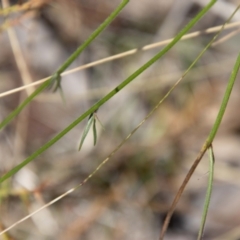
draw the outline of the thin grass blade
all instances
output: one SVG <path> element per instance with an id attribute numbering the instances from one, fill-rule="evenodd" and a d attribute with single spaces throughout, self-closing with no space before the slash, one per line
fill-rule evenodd
<path id="1" fill-rule="evenodd" d="M 201 240 L 203 236 L 204 229 L 206 221 L 207 214 L 209 209 L 209 207 L 212 191 L 214 175 L 214 165 L 215 161 L 213 149 L 212 145 L 211 145 L 208 150 L 209 150 L 209 174 L 208 185 L 205 200 L 203 212 L 202 217 L 202 219 L 199 231 L 197 240 Z"/>

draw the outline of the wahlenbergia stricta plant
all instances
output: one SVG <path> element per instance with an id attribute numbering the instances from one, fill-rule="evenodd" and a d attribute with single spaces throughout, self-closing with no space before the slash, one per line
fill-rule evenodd
<path id="1" fill-rule="evenodd" d="M 196 58 L 184 73 L 176 82 L 160 101 L 158 103 L 149 113 L 131 132 L 109 155 L 96 167 L 94 171 L 89 174 L 81 183 L 54 199 L 35 211 L 16 222 L 12 225 L 0 233 L 0 235 L 8 231 L 31 217 L 42 210 L 50 206 L 68 195 L 82 186 L 98 172 L 110 159 L 128 140 L 152 115 L 160 106 L 167 98 L 175 88 L 183 79 L 189 72 L 202 56 L 215 40 L 222 30 L 223 30 L 224 26 L 227 22 L 226 22 L 219 31 L 212 39 Z M 213 152 L 211 153 L 210 151 L 210 174 L 209 183 L 211 183 L 212 183 L 213 179 L 213 169 L 214 163 Z M 205 209 L 208 209 L 210 196 L 211 196 L 211 185 L 209 184 L 208 191 L 207 190 Z M 205 211 L 202 222 L 204 223 L 202 225 L 203 227 L 206 219 L 206 211 Z M 202 232 L 202 228 L 200 228 L 199 233 Z"/>
<path id="2" fill-rule="evenodd" d="M 60 139 L 84 119 L 88 116 L 96 111 L 96 110 L 110 99 L 131 82 L 138 76 L 147 69 L 154 63 L 158 60 L 165 54 L 180 40 L 182 36 L 190 30 L 208 11 L 214 4 L 217 0 L 212 0 L 209 4 L 204 7 L 189 23 L 179 32 L 171 42 L 151 59 L 131 75 L 101 99 L 67 127 L 57 135 L 41 147 L 21 163 L 12 169 L 0 178 L 0 183 L 12 176 L 22 168 L 38 156 L 45 151 Z M 50 79 L 42 85 L 30 96 L 28 102 L 27 100 L 16 109 L 10 117 L 8 117 L 0 127 L 4 127 L 9 122 L 39 93 L 44 89 L 51 83 L 51 79 Z M 128 1 L 123 1 L 121 5 L 118 7 L 119 11 L 115 10 L 116 15 L 125 6 Z M 59 71 L 52 78 L 58 81 L 59 79 Z M 61 70 L 66 69 L 66 62 L 64 66 L 60 67 Z"/>
<path id="3" fill-rule="evenodd" d="M 59 198 L 54 201 L 51 201 L 48 205 L 47 203 L 48 207 L 51 203 L 52 204 L 58 200 L 59 200 Z M 72 190 L 67 192 L 69 194 L 71 192 L 72 192 Z M 95 172 L 90 175 L 93 176 L 93 175 Z M 82 182 L 81 186 L 83 184 Z M 98 167 L 97 169 L 99 169 Z M 87 179 L 89 179 L 88 177 Z M 86 182 L 85 180 L 84 182 Z M 66 195 L 66 194 L 65 193 L 65 195 Z"/>
<path id="4" fill-rule="evenodd" d="M 90 173 L 81 183 L 74 187 L 70 189 L 61 195 L 46 204 L 28 215 L 13 224 L 1 232 L 0 231 L 0 235 L 5 233 L 19 224 L 23 222 L 39 212 L 44 209 L 52 205 L 63 198 L 67 196 L 88 182 L 114 155 L 130 138 L 154 113 L 167 98 L 176 87 L 184 78 L 203 55 L 210 46 L 221 32 L 227 22 L 226 22 L 219 31 L 199 54 L 184 73 L 183 74 L 175 83 L 165 95 L 160 99 L 158 103 L 148 114 L 128 135 L 103 161 L 95 168 L 95 170 Z M 90 129 L 87 124 L 86 128 Z M 98 121 L 99 121 L 97 117 L 98 116 L 95 116 Z M 83 134 L 83 139 L 85 135 L 86 134 Z M 90 121 L 91 118 L 89 118 L 90 123 L 92 120 Z"/>

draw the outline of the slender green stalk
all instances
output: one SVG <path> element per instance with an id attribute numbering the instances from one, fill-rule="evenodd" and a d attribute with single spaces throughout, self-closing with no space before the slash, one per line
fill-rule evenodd
<path id="1" fill-rule="evenodd" d="M 226 92 L 225 93 L 222 104 L 215 122 L 209 134 L 198 155 L 187 174 L 180 187 L 174 199 L 165 219 L 160 233 L 160 240 L 163 240 L 164 237 L 168 227 L 172 214 L 173 214 L 177 204 L 186 186 L 206 151 L 210 146 L 215 136 L 220 124 L 225 110 L 227 105 L 227 103 L 231 93 L 235 79 L 239 70 L 239 60 L 240 62 L 239 56 L 238 56 L 231 76 L 228 83 Z M 238 10 L 240 7 L 240 5 L 239 5 L 224 24 L 220 30 L 217 34 L 210 42 L 210 45 L 215 38 L 221 32 L 223 28 L 232 18 Z"/>
<path id="2" fill-rule="evenodd" d="M 206 141 L 206 145 L 207 147 L 211 145 L 219 128 L 221 122 L 227 106 L 232 90 L 239 70 L 240 64 L 240 54 L 239 54 L 234 67 L 232 71 L 230 79 L 225 92 L 224 97 L 222 101 L 220 109 L 217 116 L 216 120 L 212 129 Z"/>
<path id="3" fill-rule="evenodd" d="M 160 240 L 163 240 L 165 233 L 166 232 L 172 215 L 181 196 L 185 188 L 191 177 L 201 160 L 203 156 L 206 151 L 211 145 L 219 128 L 222 119 L 226 109 L 227 104 L 229 100 L 233 86 L 235 82 L 240 66 L 240 54 L 239 54 L 236 61 L 231 75 L 224 95 L 223 100 L 220 107 L 219 112 L 216 119 L 214 124 L 209 134 L 198 155 L 187 174 L 180 187 L 175 197 L 166 217 L 160 234 Z"/>
<path id="4" fill-rule="evenodd" d="M 211 196 L 213 179 L 214 169 L 214 156 L 212 147 L 212 143 L 218 130 L 220 125 L 227 106 L 233 87 L 240 67 L 240 54 L 239 54 L 231 74 L 222 102 L 220 109 L 215 122 L 209 135 L 205 143 L 204 147 L 205 149 L 209 148 L 209 159 L 210 157 L 209 176 L 208 188 L 207 191 L 206 196 L 203 213 L 201 225 L 199 230 L 198 239 L 199 240 L 201 240 L 202 237 L 205 224 Z"/>
<path id="5" fill-rule="evenodd" d="M 212 6 L 217 0 L 213 0 L 206 6 L 180 31 L 170 43 L 151 59 L 131 75 L 105 96 L 95 104 L 91 107 L 84 113 L 61 132 L 40 148 L 30 156 L 21 163 L 12 169 L 0 178 L 0 183 L 4 181 L 13 175 L 26 165 L 33 160 L 38 156 L 45 151 L 60 139 L 73 128 L 89 115 L 93 113 L 101 106 L 127 85 L 159 59 L 173 47 L 181 38 L 185 34 L 197 23 Z"/>
<path id="6" fill-rule="evenodd" d="M 130 0 L 123 0 L 121 3 L 110 15 L 90 36 L 79 48 L 75 51 L 51 77 L 39 87 L 27 98 L 13 111 L 0 123 L 0 130 L 2 129 L 13 120 L 13 118 L 17 116 L 36 96 L 49 86 L 56 83 L 56 88 L 60 87 L 61 75 L 61 74 L 82 52 L 106 27 L 114 20 L 119 13 L 126 5 L 129 1 Z"/>
<path id="7" fill-rule="evenodd" d="M 211 145 L 208 150 L 209 150 L 209 174 L 208 185 L 205 200 L 203 212 L 202 219 L 201 223 L 197 240 L 201 240 L 202 238 L 205 225 L 210 202 L 212 191 L 213 182 L 214 172 L 214 166 L 215 160 L 214 156 L 213 149 L 212 145 Z"/>

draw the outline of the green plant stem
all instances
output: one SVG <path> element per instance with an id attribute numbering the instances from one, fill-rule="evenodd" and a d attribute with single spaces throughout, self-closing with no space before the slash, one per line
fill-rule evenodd
<path id="1" fill-rule="evenodd" d="M 213 182 L 214 172 L 214 166 L 215 160 L 214 156 L 213 149 L 212 145 L 211 145 L 208 150 L 209 150 L 209 174 L 208 185 L 205 200 L 201 223 L 197 240 L 201 240 L 202 238 L 205 225 L 210 202 L 212 191 Z"/>
<path id="2" fill-rule="evenodd" d="M 225 92 L 224 97 L 222 101 L 220 109 L 217 116 L 216 120 L 212 129 L 206 141 L 206 147 L 209 147 L 212 143 L 218 130 L 222 120 L 224 114 L 230 97 L 239 69 L 240 65 L 240 54 L 239 54 L 233 69 L 231 75 L 230 79 Z"/>
<path id="3" fill-rule="evenodd" d="M 206 6 L 182 29 L 170 43 L 151 59 L 131 75 L 105 96 L 90 108 L 55 137 L 45 144 L 30 156 L 21 163 L 12 169 L 0 178 L 0 183 L 4 181 L 13 175 L 26 165 L 33 160 L 38 156 L 45 151 L 60 139 L 73 128 L 89 115 L 97 110 L 101 106 L 127 85 L 131 82 L 139 75 L 148 68 L 166 53 L 180 40 L 182 36 L 188 32 L 204 15 L 212 6 L 217 0 L 213 0 Z"/>
<path id="4" fill-rule="evenodd" d="M 206 151 L 211 145 L 219 128 L 222 119 L 228 102 L 231 94 L 232 89 L 234 84 L 239 70 L 240 64 L 240 54 L 239 54 L 236 61 L 231 75 L 224 95 L 223 100 L 220 107 L 219 112 L 216 119 L 214 124 L 209 134 L 198 155 L 188 172 L 179 189 L 175 197 L 166 217 L 160 234 L 160 240 L 163 240 L 165 233 L 166 232 L 172 215 L 181 196 L 185 188 L 191 177 Z"/>
<path id="5" fill-rule="evenodd" d="M 90 36 L 66 61 L 63 64 L 48 80 L 41 85 L 27 98 L 13 111 L 0 123 L 0 130 L 2 129 L 13 120 L 13 118 L 17 116 L 34 98 L 51 84 L 56 80 L 57 82 L 57 86 L 60 84 L 61 74 L 80 54 L 110 23 L 114 20 L 119 13 L 126 5 L 129 1 L 130 0 L 123 0 L 120 4 L 110 15 Z"/>
<path id="6" fill-rule="evenodd" d="M 209 173 L 209 179 L 207 191 L 205 201 L 201 225 L 199 230 L 198 239 L 199 240 L 203 239 L 202 238 L 203 232 L 206 220 L 208 210 L 211 196 L 213 180 L 214 168 L 214 156 L 212 147 L 212 143 L 215 137 L 220 125 L 226 109 L 236 78 L 240 67 L 240 54 L 239 54 L 233 69 L 223 98 L 220 109 L 215 122 L 209 135 L 205 143 L 204 148 L 205 149 L 209 148 L 209 156 L 210 160 Z"/>

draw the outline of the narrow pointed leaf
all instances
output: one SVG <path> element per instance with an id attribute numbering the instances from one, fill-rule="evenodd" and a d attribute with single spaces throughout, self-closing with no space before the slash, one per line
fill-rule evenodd
<path id="1" fill-rule="evenodd" d="M 97 136 L 96 123 L 96 118 L 94 113 L 93 118 L 94 118 L 93 123 L 93 131 L 94 143 L 94 147 L 96 144 L 97 140 Z"/>
<path id="2" fill-rule="evenodd" d="M 94 120 L 94 116 L 92 115 L 90 115 L 90 117 L 86 126 L 83 132 L 83 133 L 80 143 L 79 148 L 78 150 L 80 151 L 87 135 Z"/>

